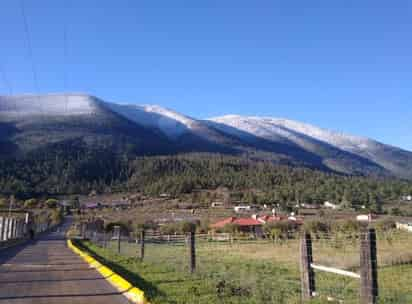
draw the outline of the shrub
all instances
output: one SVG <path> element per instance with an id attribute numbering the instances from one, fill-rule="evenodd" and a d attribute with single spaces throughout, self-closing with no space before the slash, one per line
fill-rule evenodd
<path id="1" fill-rule="evenodd" d="M 222 231 L 226 233 L 230 233 L 235 234 L 239 232 L 239 227 L 237 225 L 230 223 L 226 224 L 223 228 Z"/>
<path id="2" fill-rule="evenodd" d="M 308 232 L 316 234 L 318 236 L 322 234 L 326 234 L 330 232 L 331 230 L 331 226 L 328 222 L 319 220 L 309 220 L 304 223 L 303 229 Z"/>
<path id="3" fill-rule="evenodd" d="M 24 208 L 31 209 L 36 207 L 38 202 L 37 201 L 36 199 L 32 198 L 27 200 L 24 202 Z"/>
<path id="4" fill-rule="evenodd" d="M 0 198 L 0 208 L 6 208 L 8 205 L 8 201 L 4 198 Z"/>
<path id="5" fill-rule="evenodd" d="M 269 222 L 265 224 L 263 228 L 265 233 L 268 237 L 274 241 L 276 241 L 280 239 L 286 239 L 289 237 L 289 233 L 294 232 L 297 230 L 297 224 L 291 221 L 277 221 L 275 222 Z"/>
<path id="6" fill-rule="evenodd" d="M 352 234 L 359 232 L 360 228 L 361 228 L 361 224 L 360 222 L 355 220 L 349 219 L 350 220 L 339 221 L 335 222 L 332 228 L 335 232 L 339 233 Z"/>
<path id="7" fill-rule="evenodd" d="M 192 222 L 185 221 L 185 222 L 180 223 L 180 231 L 183 233 L 195 232 L 196 230 L 196 224 Z"/>
<path id="8" fill-rule="evenodd" d="M 45 202 L 46 206 L 49 208 L 56 208 L 57 206 L 58 201 L 56 199 L 50 198 L 51 199 L 47 199 Z"/>
<path id="9" fill-rule="evenodd" d="M 63 218 L 61 211 L 57 209 L 54 209 L 49 216 L 50 221 L 52 225 L 56 225 L 60 224 Z"/>
<path id="10" fill-rule="evenodd" d="M 396 228 L 396 223 L 394 220 L 388 219 L 382 219 L 384 220 L 380 220 L 375 223 L 374 226 L 378 231 L 385 232 L 392 230 Z"/>

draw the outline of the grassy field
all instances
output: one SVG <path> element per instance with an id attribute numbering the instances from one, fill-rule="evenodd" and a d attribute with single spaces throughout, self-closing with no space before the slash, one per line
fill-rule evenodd
<path id="1" fill-rule="evenodd" d="M 256 241 L 227 243 L 198 240 L 196 247 L 198 268 L 195 274 L 188 274 L 188 250 L 184 243 L 172 244 L 146 244 L 145 262 L 141 262 L 137 260 L 138 245 L 131 243 L 121 243 L 121 255 L 116 254 L 115 244 L 110 244 L 106 250 L 88 242 L 83 243 L 92 253 L 96 254 L 138 286 L 144 289 L 153 304 L 162 303 L 186 304 L 190 303 L 203 304 L 226 303 L 247 304 L 275 303 L 284 304 L 300 303 L 299 258 L 299 245 L 297 240 L 292 240 L 279 244 L 275 244 L 265 241 Z M 407 263 L 412 260 L 412 234 L 397 233 L 378 239 L 380 299 L 378 303 L 412 303 L 412 265 Z M 359 265 L 359 249 L 355 240 L 326 238 L 314 241 L 314 263 L 338 267 L 356 272 Z M 328 296 L 334 298 L 337 304 L 341 299 L 345 303 L 358 303 L 359 280 L 318 272 L 316 278 L 318 297 L 312 303 L 325 303 Z"/>

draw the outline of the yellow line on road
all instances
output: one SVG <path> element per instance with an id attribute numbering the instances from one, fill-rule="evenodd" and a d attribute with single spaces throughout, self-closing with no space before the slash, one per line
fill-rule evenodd
<path id="1" fill-rule="evenodd" d="M 95 268 L 108 282 L 118 290 L 132 302 L 138 304 L 149 304 L 145 297 L 144 292 L 138 288 L 134 286 L 124 278 L 117 274 L 107 267 L 103 265 L 92 257 L 78 248 L 69 240 L 67 242 L 68 247 L 83 258 L 87 262 L 91 268 Z"/>

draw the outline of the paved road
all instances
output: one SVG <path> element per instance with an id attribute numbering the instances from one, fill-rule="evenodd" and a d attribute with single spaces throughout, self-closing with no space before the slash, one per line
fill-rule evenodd
<path id="1" fill-rule="evenodd" d="M 33 303 L 38 304 L 78 304 L 82 303 L 91 304 L 125 304 L 130 303 L 95 270 L 90 268 L 87 264 L 67 247 L 64 237 L 65 226 L 60 231 L 56 231 L 28 244 L 4 251 L 0 251 L 0 303 L 21 304 Z"/>

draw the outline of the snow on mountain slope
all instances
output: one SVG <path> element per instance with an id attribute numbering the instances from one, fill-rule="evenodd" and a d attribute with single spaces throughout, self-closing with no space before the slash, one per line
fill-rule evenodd
<path id="1" fill-rule="evenodd" d="M 157 128 L 170 138 L 175 140 L 184 135 L 193 135 L 212 142 L 217 142 L 222 140 L 222 135 L 217 132 L 202 121 L 190 117 L 176 112 L 172 110 L 155 105 L 141 105 L 129 104 L 105 103 L 105 105 L 118 114 L 134 122 L 149 128 Z"/>
<path id="2" fill-rule="evenodd" d="M 307 124 L 291 120 L 262 117 L 245 117 L 237 115 L 227 115 L 221 117 L 211 118 L 210 121 L 229 126 L 247 133 L 270 140 L 276 140 L 287 139 L 296 142 L 297 140 L 297 135 L 304 135 L 326 143 L 343 150 L 354 153 L 358 153 L 366 151 L 375 147 L 377 142 L 365 138 L 348 135 L 323 129 Z"/>
<path id="3" fill-rule="evenodd" d="M 212 118 L 208 120 L 214 122 L 222 131 L 231 132 L 231 134 L 239 136 L 239 134 L 234 134 L 239 130 L 246 134 L 251 134 L 274 142 L 289 141 L 303 148 L 313 152 L 323 151 L 325 147 L 320 149 L 319 145 L 323 143 L 335 148 L 367 159 L 398 175 L 409 178 L 411 177 L 410 170 L 412 166 L 412 153 L 404 150 L 380 143 L 371 139 L 362 137 L 349 135 L 316 127 L 312 125 L 291 120 L 265 117 L 251 117 L 235 115 L 227 115 L 220 117 Z"/>
<path id="4" fill-rule="evenodd" d="M 96 106 L 94 98 L 90 96 L 81 94 L 49 94 L 45 95 L 32 95 L 10 96 L 0 96 L 0 115 L 12 117 L 21 117 L 35 115 L 62 115 L 66 116 L 79 115 L 89 115 L 95 113 L 96 109 Z"/>
<path id="5" fill-rule="evenodd" d="M 176 138 L 185 133 L 191 130 L 196 123 L 194 119 L 180 114 L 171 110 L 154 105 L 134 105 L 126 104 L 106 103 L 107 106 L 113 111 L 125 117 L 130 120 L 146 127 L 157 128 L 171 138 Z"/>

